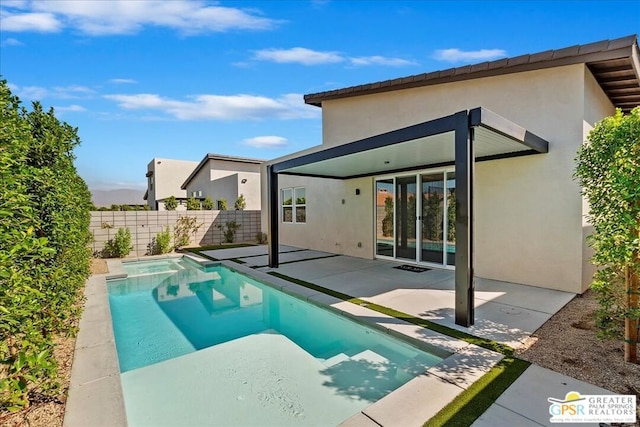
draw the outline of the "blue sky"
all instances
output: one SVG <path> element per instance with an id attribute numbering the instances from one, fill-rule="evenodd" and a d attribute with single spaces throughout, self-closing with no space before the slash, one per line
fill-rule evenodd
<path id="1" fill-rule="evenodd" d="M 26 105 L 37 99 L 46 107 L 54 106 L 59 118 L 78 128 L 83 144 L 76 150 L 78 171 L 92 189 L 146 188 L 146 164 L 155 157 L 200 161 L 207 152 L 268 159 L 322 144 L 321 109 L 304 104 L 302 95 L 512 56 L 640 33 L 640 1 L 362 1 L 218 1 L 43 1 L 1 0 L 0 5 L 0 73 Z"/>

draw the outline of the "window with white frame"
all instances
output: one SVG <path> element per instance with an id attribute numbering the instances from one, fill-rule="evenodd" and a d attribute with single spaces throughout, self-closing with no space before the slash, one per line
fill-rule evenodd
<path id="1" fill-rule="evenodd" d="M 294 188 L 286 188 L 281 190 L 282 212 L 282 222 L 287 223 L 306 223 L 306 192 L 304 187 L 296 187 Z"/>

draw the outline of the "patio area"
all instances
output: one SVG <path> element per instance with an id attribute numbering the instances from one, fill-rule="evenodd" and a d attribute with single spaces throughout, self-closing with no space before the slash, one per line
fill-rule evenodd
<path id="1" fill-rule="evenodd" d="M 493 340 L 517 348 L 537 329 L 575 296 L 570 293 L 476 277 L 475 300 L 475 324 L 467 329 L 454 323 L 454 274 L 453 270 L 432 269 L 421 272 L 406 271 L 396 268 L 403 263 L 381 260 L 369 260 L 280 245 L 280 267 L 273 269 L 267 267 L 267 246 L 259 246 L 208 251 L 202 254 L 221 260 L 234 260 L 259 271 L 267 272 L 272 271 L 368 301 L 469 333 L 476 336 Z"/>

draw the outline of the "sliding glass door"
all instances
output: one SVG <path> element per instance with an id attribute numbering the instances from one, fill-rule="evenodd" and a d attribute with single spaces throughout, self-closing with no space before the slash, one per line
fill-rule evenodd
<path id="1" fill-rule="evenodd" d="M 432 265 L 453 266 L 455 262 L 455 174 L 451 171 L 440 171 L 381 178 L 375 181 L 376 200 L 375 205 L 376 229 L 376 256 Z"/>
<path id="2" fill-rule="evenodd" d="M 434 263 L 443 264 L 444 252 L 443 248 L 444 244 L 443 236 L 445 226 L 444 221 L 444 173 L 438 173 L 434 174 L 427 174 L 421 175 L 422 187 L 422 213 L 421 218 L 422 228 L 421 251 L 421 261 Z"/>
<path id="3" fill-rule="evenodd" d="M 395 239 L 394 234 L 394 222 L 395 200 L 394 191 L 395 187 L 393 179 L 376 180 L 376 203 L 375 207 L 376 227 L 376 256 L 395 257 L 394 246 Z"/>

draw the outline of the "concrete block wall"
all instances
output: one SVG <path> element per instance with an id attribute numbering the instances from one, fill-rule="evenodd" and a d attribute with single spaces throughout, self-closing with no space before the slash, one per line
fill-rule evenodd
<path id="1" fill-rule="evenodd" d="M 251 210 L 237 211 L 233 210 L 217 211 L 101 211 L 91 212 L 91 220 L 90 229 L 94 237 L 91 248 L 94 253 L 101 253 L 104 248 L 106 242 L 114 237 L 119 228 L 128 228 L 131 233 L 133 249 L 129 256 L 140 256 L 150 253 L 150 245 L 158 233 L 169 227 L 172 234 L 179 217 L 197 217 L 197 224 L 202 224 L 191 241 L 191 245 L 210 245 L 219 244 L 224 241 L 223 231 L 226 227 L 226 223 L 234 221 L 242 226 L 237 230 L 234 242 L 255 242 L 257 233 L 261 231 L 261 211 Z"/>

